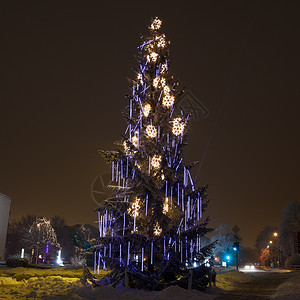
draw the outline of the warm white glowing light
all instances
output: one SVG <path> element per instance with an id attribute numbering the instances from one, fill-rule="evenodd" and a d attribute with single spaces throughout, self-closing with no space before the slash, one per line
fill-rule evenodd
<path id="1" fill-rule="evenodd" d="M 170 90 L 169 86 L 165 85 L 164 88 L 164 92 L 167 96 L 170 92 Z"/>
<path id="2" fill-rule="evenodd" d="M 148 104 L 145 104 L 143 108 L 144 116 L 147 117 L 148 117 L 151 110 L 151 105 L 147 103 Z"/>
<path id="3" fill-rule="evenodd" d="M 150 56 L 151 61 L 156 62 L 158 55 L 157 53 L 153 52 L 152 53 L 151 51 Z"/>
<path id="4" fill-rule="evenodd" d="M 182 121 L 180 117 L 179 117 L 173 120 L 173 126 L 172 130 L 173 134 L 177 136 L 183 133 L 185 125 Z"/>
<path id="5" fill-rule="evenodd" d="M 155 138 L 157 134 L 157 130 L 154 126 L 149 124 L 146 128 L 146 133 L 149 137 L 154 138 Z"/>
<path id="6" fill-rule="evenodd" d="M 166 70 L 166 64 L 162 64 L 160 69 L 160 73 L 164 73 Z"/>
<path id="7" fill-rule="evenodd" d="M 169 108 L 170 107 L 174 104 L 175 99 L 174 96 L 169 95 L 165 95 L 163 98 L 163 102 L 162 100 L 163 105 Z"/>
<path id="8" fill-rule="evenodd" d="M 157 42 L 157 46 L 160 48 L 161 48 L 165 47 L 166 43 L 165 39 L 165 35 L 164 34 L 158 37 L 156 37 Z"/>
<path id="9" fill-rule="evenodd" d="M 151 160 L 151 164 L 154 169 L 156 169 L 160 167 L 161 161 L 161 156 L 157 155 L 154 155 Z"/>
<path id="10" fill-rule="evenodd" d="M 136 147 L 138 147 L 138 139 L 136 135 L 132 137 L 132 144 Z"/>
<path id="11" fill-rule="evenodd" d="M 169 210 L 169 205 L 168 198 L 166 198 L 163 206 L 163 213 L 166 214 Z"/>
<path id="12" fill-rule="evenodd" d="M 129 207 L 127 211 L 128 213 L 129 214 L 134 217 L 137 217 L 139 215 L 140 203 L 140 199 L 138 198 L 136 198 L 135 202 L 132 203 L 131 207 Z"/>
<path id="13" fill-rule="evenodd" d="M 157 16 L 152 22 L 150 27 L 152 30 L 156 30 L 160 29 L 162 22 Z"/>
<path id="14" fill-rule="evenodd" d="M 154 232 L 153 230 L 154 235 L 159 236 L 161 234 L 162 230 L 162 228 L 160 227 L 158 222 L 157 221 L 154 227 Z"/>
<path id="15" fill-rule="evenodd" d="M 161 177 L 162 180 L 166 179 L 165 178 L 164 174 L 162 174 Z"/>
<path id="16" fill-rule="evenodd" d="M 167 79 L 163 78 L 161 80 L 161 85 L 163 88 L 166 84 L 166 80 Z"/>
<path id="17" fill-rule="evenodd" d="M 123 142 L 124 150 L 126 152 L 128 152 L 130 150 L 128 146 L 126 141 Z"/>
<path id="18" fill-rule="evenodd" d="M 159 83 L 159 77 L 156 77 L 153 81 L 153 85 L 156 89 L 158 87 Z"/>

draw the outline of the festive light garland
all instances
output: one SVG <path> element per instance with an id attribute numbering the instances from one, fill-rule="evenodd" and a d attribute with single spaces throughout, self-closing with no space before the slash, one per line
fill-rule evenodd
<path id="1" fill-rule="evenodd" d="M 159 236 L 162 232 L 162 228 L 160 227 L 158 222 L 157 221 L 154 227 L 154 232 L 153 230 L 154 235 Z"/>
<path id="2" fill-rule="evenodd" d="M 160 29 L 162 22 L 157 16 L 152 22 L 150 27 L 152 30 L 156 30 Z"/>
<path id="3" fill-rule="evenodd" d="M 172 133 L 177 136 L 183 133 L 185 125 L 182 121 L 180 117 L 173 119 L 173 124 Z"/>
<path id="4" fill-rule="evenodd" d="M 161 163 L 161 156 L 159 155 L 154 155 L 151 160 L 151 164 L 154 169 L 158 169 L 160 167 Z"/>
<path id="5" fill-rule="evenodd" d="M 165 95 L 163 98 L 163 102 L 162 100 L 163 105 L 167 107 L 168 108 L 169 108 L 173 105 L 175 100 L 174 96 L 169 95 Z"/>
<path id="6" fill-rule="evenodd" d="M 149 124 L 150 125 L 147 125 L 146 129 L 146 133 L 149 137 L 154 138 L 157 136 L 157 130 L 153 125 Z"/>
<path id="7" fill-rule="evenodd" d="M 146 117 L 148 117 L 151 110 L 151 106 L 148 102 L 147 104 L 145 104 L 143 108 L 145 118 Z"/>

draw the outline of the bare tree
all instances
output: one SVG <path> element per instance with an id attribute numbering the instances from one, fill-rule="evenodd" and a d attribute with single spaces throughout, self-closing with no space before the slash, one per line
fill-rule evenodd
<path id="1" fill-rule="evenodd" d="M 54 245 L 55 247 L 60 248 L 60 246 L 57 241 L 57 237 L 55 232 L 49 220 L 45 218 L 39 218 L 39 217 L 35 219 L 35 220 L 24 235 L 24 240 L 27 244 L 29 246 L 33 249 L 35 249 L 35 253 L 36 263 L 38 262 L 38 256 L 41 251 L 41 249 L 46 247 L 46 245 L 47 241 L 50 245 Z"/>

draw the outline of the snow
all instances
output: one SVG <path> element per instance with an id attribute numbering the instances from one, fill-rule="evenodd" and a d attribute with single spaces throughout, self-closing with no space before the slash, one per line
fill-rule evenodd
<path id="1" fill-rule="evenodd" d="M 291 278 L 286 281 L 277 287 L 277 289 L 275 293 L 272 297 L 273 300 L 275 299 L 278 300 L 300 300 L 300 275 L 298 275 L 296 276 Z"/>
<path id="2" fill-rule="evenodd" d="M 235 287 L 234 286 L 234 285 L 252 280 L 253 278 L 250 276 L 242 272 L 235 271 L 231 271 L 226 273 L 217 274 L 216 279 L 216 283 L 217 287 L 222 289 L 225 290 L 229 290 Z"/>
<path id="3" fill-rule="evenodd" d="M 0 267 L 0 299 L 47 299 L 52 300 L 61 299 L 67 299 L 82 300 L 95 299 L 110 300 L 114 299 L 123 300 L 140 300 L 144 299 L 155 300 L 214 300 L 223 290 L 230 291 L 236 284 L 252 280 L 252 277 L 242 272 L 232 271 L 225 273 L 217 274 L 217 287 L 208 288 L 208 293 L 204 293 L 195 290 L 189 291 L 176 286 L 172 286 L 167 288 L 162 291 L 150 291 L 120 288 L 104 287 L 93 288 L 91 285 L 83 285 L 80 279 L 82 274 L 82 269 L 68 269 L 64 268 L 44 269 L 22 268 L 8 268 Z M 272 298 L 275 300 L 300 300 L 300 274 L 286 281 L 278 287 L 276 293 Z M 104 271 L 102 271 L 98 278 L 104 275 Z"/>

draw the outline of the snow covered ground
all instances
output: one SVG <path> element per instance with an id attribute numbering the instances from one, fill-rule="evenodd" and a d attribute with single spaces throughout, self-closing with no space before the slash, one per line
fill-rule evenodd
<path id="1" fill-rule="evenodd" d="M 291 278 L 286 281 L 280 285 L 278 287 L 275 294 L 273 295 L 272 299 L 275 300 L 300 300 L 300 275 L 298 275 L 296 276 Z"/>
<path id="2" fill-rule="evenodd" d="M 174 300 L 212 300 L 216 298 L 222 290 L 230 291 L 235 284 L 245 282 L 251 280 L 250 276 L 242 272 L 238 272 L 234 271 L 217 275 L 217 288 L 213 288 L 207 293 L 202 293 L 198 291 L 188 291 L 177 286 L 170 287 L 162 291 L 149 291 L 129 289 L 127 290 L 108 287 L 94 288 L 91 286 L 84 286 L 80 280 L 82 273 L 82 269 L 68 269 L 64 268 L 44 269 L 20 268 L 6 268 L 0 267 L 0 299 L 74 299 L 78 300 L 95 299 L 110 300 L 114 299 L 123 300 L 140 300 L 144 299 L 161 300 L 167 299 Z M 300 295 L 300 275 L 291 279 L 279 286 L 273 298 L 277 300 L 296 299 L 300 299 L 300 297 L 295 295 Z M 104 275 L 104 271 L 97 277 L 99 278 Z"/>

